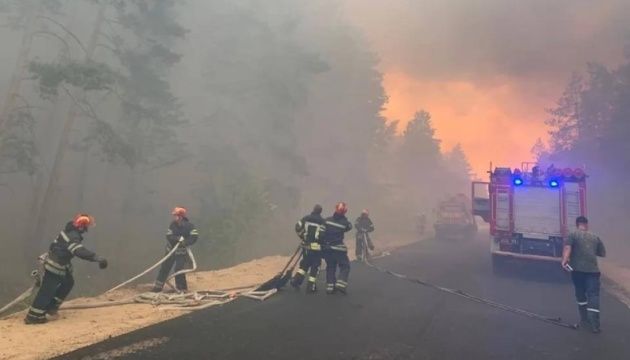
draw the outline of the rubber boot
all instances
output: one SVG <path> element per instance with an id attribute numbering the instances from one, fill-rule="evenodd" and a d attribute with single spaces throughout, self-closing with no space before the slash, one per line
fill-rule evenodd
<path id="1" fill-rule="evenodd" d="M 591 326 L 592 332 L 597 334 L 601 332 L 600 325 L 600 317 L 598 312 L 589 311 L 587 315 L 588 319 L 588 323 L 589 322 Z"/>
<path id="2" fill-rule="evenodd" d="M 579 308 L 580 318 L 580 322 L 582 325 L 586 325 L 589 324 L 588 316 L 587 307 L 586 305 L 579 305 L 578 308 Z"/>
<path id="3" fill-rule="evenodd" d="M 302 284 L 304 279 L 304 275 L 300 274 L 301 273 L 296 273 L 290 282 L 292 287 L 297 291 L 300 289 L 301 284 Z"/>

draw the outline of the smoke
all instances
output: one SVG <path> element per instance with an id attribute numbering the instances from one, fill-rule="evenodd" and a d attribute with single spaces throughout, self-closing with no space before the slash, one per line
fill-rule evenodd
<path id="1" fill-rule="evenodd" d="M 385 70 L 402 71 L 413 77 L 429 81 L 468 81 L 493 85 L 504 81 L 506 77 L 532 77 L 541 78 L 562 76 L 567 70 L 582 67 L 586 61 L 615 62 L 622 56 L 622 43 L 630 33 L 630 23 L 626 20 L 630 12 L 630 2 L 623 0 L 604 0 L 600 1 L 582 0 L 392 0 L 384 1 L 346 0 L 347 14 L 365 31 L 381 56 Z"/>
<path id="2" fill-rule="evenodd" d="M 544 109 L 553 106 L 559 96 L 571 71 L 584 69 L 587 62 L 599 62 L 613 66 L 623 59 L 623 45 L 630 37 L 630 23 L 626 20 L 630 11 L 630 0 L 553 0 L 386 0 L 344 0 L 345 12 L 350 20 L 364 31 L 381 60 L 381 69 L 385 75 L 385 87 L 390 99 L 385 115 L 389 120 L 400 119 L 402 127 L 418 108 L 424 108 L 433 115 L 437 136 L 443 140 L 443 151 L 460 142 L 469 156 L 474 169 L 480 174 L 487 169 L 488 161 L 513 166 L 531 158 L 530 150 L 537 137 L 546 138 Z"/>

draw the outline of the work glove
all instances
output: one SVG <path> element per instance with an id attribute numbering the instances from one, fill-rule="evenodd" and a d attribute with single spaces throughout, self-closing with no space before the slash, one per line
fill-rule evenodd
<path id="1" fill-rule="evenodd" d="M 98 262 L 100 270 L 101 269 L 105 269 L 108 267 L 108 263 L 106 259 L 97 256 L 94 261 L 97 262 Z"/>
<path id="2" fill-rule="evenodd" d="M 313 243 L 310 244 L 310 249 L 316 251 L 320 251 L 321 249 L 321 245 L 318 243 L 313 242 Z"/>
<path id="3" fill-rule="evenodd" d="M 368 244 L 368 248 L 372 251 L 374 250 L 374 246 L 370 241 Z"/>

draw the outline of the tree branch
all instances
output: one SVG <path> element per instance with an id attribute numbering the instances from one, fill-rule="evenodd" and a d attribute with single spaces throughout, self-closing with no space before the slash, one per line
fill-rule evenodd
<path id="1" fill-rule="evenodd" d="M 65 45 L 66 49 L 70 49 L 68 44 L 65 39 L 64 39 L 58 35 L 52 32 L 41 30 L 43 31 L 38 31 L 33 34 L 33 36 L 42 35 L 48 35 L 58 39 L 59 40 Z"/>
<path id="2" fill-rule="evenodd" d="M 63 25 L 57 21 L 47 16 L 41 15 L 37 16 L 48 21 L 49 21 L 57 25 L 61 28 L 68 34 L 74 38 L 76 42 L 77 42 L 84 52 L 86 56 L 88 55 L 88 51 L 76 35 L 69 30 Z"/>

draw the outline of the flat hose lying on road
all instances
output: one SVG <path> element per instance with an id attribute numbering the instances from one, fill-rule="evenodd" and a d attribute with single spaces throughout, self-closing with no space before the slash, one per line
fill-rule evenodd
<path id="1" fill-rule="evenodd" d="M 504 310 L 549 323 L 566 328 L 576 330 L 579 328 L 579 324 L 569 324 L 562 322 L 561 318 L 552 318 L 537 314 L 484 299 L 467 294 L 460 290 L 441 287 L 418 279 L 412 278 L 387 270 L 381 268 L 375 265 L 366 262 L 367 265 L 381 272 L 388 274 L 406 281 L 414 283 L 435 289 L 444 292 L 456 295 L 463 298 Z"/>

